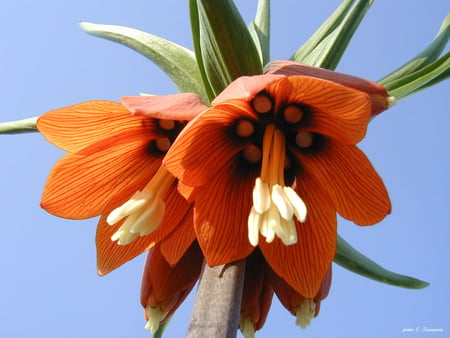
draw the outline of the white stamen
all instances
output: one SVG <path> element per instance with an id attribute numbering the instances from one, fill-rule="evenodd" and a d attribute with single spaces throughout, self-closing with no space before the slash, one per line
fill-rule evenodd
<path id="1" fill-rule="evenodd" d="M 162 221 L 164 216 L 165 210 L 165 203 L 159 198 L 154 201 L 149 208 L 144 211 L 134 223 L 131 227 L 129 231 L 132 233 L 137 233 L 141 236 L 144 236 L 154 231 Z"/>
<path id="2" fill-rule="evenodd" d="M 277 184 L 272 187 L 272 192 L 271 196 L 272 200 L 277 207 L 279 211 L 281 217 L 286 220 L 292 219 L 292 218 L 294 214 L 294 209 L 282 187 L 278 184 Z"/>
<path id="3" fill-rule="evenodd" d="M 165 212 L 165 207 L 164 198 L 175 179 L 162 165 L 153 177 L 151 181 L 145 186 L 143 190 L 135 193 L 131 199 L 111 212 L 107 218 L 107 224 L 114 225 L 126 218 L 117 231 L 111 237 L 111 241 L 118 241 L 119 245 L 127 245 L 139 236 L 144 236 L 153 232 L 162 223 Z"/>
<path id="4" fill-rule="evenodd" d="M 249 317 L 245 317 L 241 316 L 239 326 L 239 328 L 242 334 L 245 338 L 254 338 L 255 336 L 255 332 L 253 323 L 250 319 Z"/>
<path id="5" fill-rule="evenodd" d="M 250 244 L 255 247 L 258 245 L 259 241 L 259 232 L 261 220 L 262 217 L 261 214 L 257 213 L 253 206 L 252 208 L 249 215 L 248 226 L 248 235 Z"/>
<path id="6" fill-rule="evenodd" d="M 286 195 L 294 209 L 294 213 L 297 218 L 301 223 L 305 222 L 307 214 L 307 208 L 304 202 L 292 188 L 288 187 L 284 187 L 283 189 Z"/>
<path id="7" fill-rule="evenodd" d="M 137 212 L 144 207 L 147 202 L 153 195 L 151 191 L 145 190 L 143 192 L 139 191 L 134 194 L 132 198 L 119 207 L 113 210 L 108 216 L 106 221 L 109 225 L 113 225 L 117 223 L 125 217 L 126 217 L 133 213 Z"/>
<path id="8" fill-rule="evenodd" d="M 291 245 L 296 243 L 297 241 L 297 233 L 295 225 L 295 222 L 292 217 L 290 220 L 281 219 L 280 229 L 281 227 L 282 231 L 279 232 L 278 237 L 282 240 L 283 244 L 287 245 Z"/>
<path id="9" fill-rule="evenodd" d="M 147 314 L 149 318 L 145 326 L 145 329 L 151 331 L 152 335 L 153 334 L 158 330 L 160 323 L 165 317 L 168 313 L 163 312 L 158 308 L 153 308 L 147 305 L 146 310 Z"/>
<path id="10" fill-rule="evenodd" d="M 253 205 L 255 209 L 259 214 L 263 214 L 264 212 L 268 210 L 271 204 L 270 191 L 268 184 L 262 181 L 262 179 L 258 177 L 255 182 L 255 185 L 253 191 Z"/>
<path id="11" fill-rule="evenodd" d="M 315 310 L 316 304 L 313 299 L 305 299 L 302 304 L 295 309 L 293 310 L 296 314 L 296 325 L 300 326 L 304 330 L 310 323 L 315 314 Z"/>

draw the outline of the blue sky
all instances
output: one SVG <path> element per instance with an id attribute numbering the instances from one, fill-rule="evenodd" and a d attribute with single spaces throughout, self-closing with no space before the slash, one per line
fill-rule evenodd
<path id="1" fill-rule="evenodd" d="M 385 285 L 363 278 L 335 265 L 331 293 L 322 304 L 320 316 L 304 331 L 294 325 L 294 319 L 275 299 L 265 326 L 257 337 L 272 337 L 277 334 L 287 337 L 415 337 L 432 335 L 423 328 L 444 329 L 432 336 L 450 337 L 449 247 L 450 147 L 449 81 L 404 100 L 373 121 L 361 146 L 385 181 L 393 204 L 392 214 L 376 226 L 363 228 L 345 221 L 340 222 L 339 231 L 350 243 L 387 268 L 426 280 L 432 285 L 424 290 L 407 290 Z M 39 207 L 40 195 L 49 170 L 62 153 L 37 134 L 0 136 L 0 199 L 2 243 L 0 247 L 0 336 L 12 338 L 33 337 L 103 337 L 114 338 L 151 336 L 144 328 L 143 312 L 139 303 L 140 281 L 144 255 L 104 277 L 97 277 L 94 239 L 97 220 L 75 221 L 60 219 L 48 214 Z M 0 56 L 0 94 L 2 102 L 0 120 L 7 121 L 38 115 L 52 109 L 92 99 L 118 100 L 123 95 L 136 95 L 140 92 L 159 94 L 175 93 L 175 89 L 165 75 L 145 58 L 122 46 L 87 35 L 78 28 L 78 21 L 126 25 L 156 34 L 188 47 L 192 46 L 189 28 L 187 1 L 101 0 L 40 1 L 16 0 L 3 3 L 0 18 L 2 37 Z M 380 1 L 375 2 L 355 36 L 338 68 L 342 72 L 376 80 L 398 67 L 422 49 L 433 38 L 450 7 L 447 0 Z M 288 58 L 338 5 L 340 1 L 312 1 L 287 0 L 272 2 L 272 58 Z M 183 337 L 187 327 L 193 299 L 192 294 L 177 312 L 167 332 L 167 337 Z M 236 2 L 248 22 L 253 16 L 257 0 L 241 0 Z"/>

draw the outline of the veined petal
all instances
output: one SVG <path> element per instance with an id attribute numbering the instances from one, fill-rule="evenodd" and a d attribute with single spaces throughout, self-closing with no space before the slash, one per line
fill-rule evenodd
<path id="1" fill-rule="evenodd" d="M 178 262 L 192 243 L 196 238 L 193 223 L 193 209 L 191 208 L 186 214 L 183 219 L 172 232 L 168 237 L 163 240 L 160 247 L 162 253 L 168 263 L 172 266 L 178 263 Z"/>
<path id="2" fill-rule="evenodd" d="M 247 177 L 234 166 L 234 161 L 229 161 L 207 184 L 194 190 L 195 197 L 194 224 L 198 241 L 207 262 L 211 266 L 225 264 L 239 260 L 248 256 L 253 249 L 248 240 L 247 220 L 252 204 L 252 191 L 254 178 Z"/>
<path id="3" fill-rule="evenodd" d="M 122 103 L 132 114 L 161 119 L 180 120 L 190 120 L 208 108 L 197 94 L 190 93 L 179 93 L 179 94 L 159 96 L 125 96 L 120 99 Z"/>
<path id="4" fill-rule="evenodd" d="M 133 117 L 129 111 L 120 103 L 108 101 L 90 101 L 54 110 L 44 114 L 38 118 L 37 127 L 47 140 L 57 146 L 66 151 L 74 153 L 82 151 L 84 149 L 91 148 L 89 152 L 99 151 L 116 144 L 133 141 L 142 138 L 147 138 L 157 134 L 157 130 L 152 120 L 144 117 Z"/>
<path id="5" fill-rule="evenodd" d="M 175 310 L 188 294 L 195 284 L 200 274 L 203 261 L 203 257 L 196 242 L 194 242 L 176 266 L 172 267 L 169 265 L 161 253 L 158 245 L 149 253 L 144 270 L 143 274 L 141 292 L 141 304 L 145 307 L 150 306 L 154 308 L 160 306 L 162 310 L 171 313 Z"/>
<path id="6" fill-rule="evenodd" d="M 296 222 L 296 227 L 298 239 L 296 244 L 286 246 L 277 238 L 272 243 L 260 242 L 259 246 L 268 263 L 277 275 L 283 279 L 300 294 L 307 298 L 313 298 L 319 290 L 322 281 L 334 258 L 336 247 L 336 216 L 334 207 L 329 197 L 314 177 L 306 173 L 297 182 L 295 189 L 304 201 L 308 209 L 308 214 L 304 223 Z"/>
<path id="7" fill-rule="evenodd" d="M 369 95 L 371 102 L 371 115 L 373 116 L 378 114 L 385 110 L 389 107 L 389 95 L 383 86 L 375 82 L 357 77 L 321 68 L 286 60 L 275 60 L 266 65 L 265 70 L 265 74 L 279 74 L 287 76 L 300 75 L 312 77 L 331 81 L 356 90 L 361 91 Z"/>
<path id="8" fill-rule="evenodd" d="M 219 170 L 250 142 L 237 138 L 235 134 L 235 120 L 242 118 L 255 118 L 255 117 L 248 104 L 237 100 L 211 108 L 193 120 L 185 127 L 171 147 L 164 159 L 164 163 L 168 170 L 183 183 L 192 186 L 200 186 L 208 182 L 211 178 Z"/>
<path id="9" fill-rule="evenodd" d="M 129 244 L 125 245 L 120 245 L 116 242 L 111 240 L 111 237 L 121 225 L 123 221 L 112 226 L 106 223 L 106 218 L 110 212 L 130 198 L 136 190 L 142 189 L 148 181 L 145 182 L 141 179 L 134 182 L 126 187 L 113 198 L 102 213 L 103 215 L 98 225 L 96 238 L 97 254 L 97 266 L 99 275 L 105 275 L 128 261 L 139 255 L 167 237 L 173 232 L 177 232 L 179 227 L 184 223 L 186 215 L 190 207 L 183 197 L 177 191 L 175 181 L 169 190 L 165 199 L 166 211 L 162 222 L 155 231 L 146 236 L 138 237 Z M 192 219 L 190 223 L 192 228 Z"/>
<path id="10" fill-rule="evenodd" d="M 338 213 L 359 225 L 370 225 L 381 221 L 386 215 L 390 213 L 391 206 L 388 194 L 383 182 L 364 153 L 355 146 L 351 145 L 346 145 L 336 141 L 329 140 L 320 153 L 312 154 L 301 154 L 295 151 L 306 171 L 313 173 L 322 186 L 328 193 L 332 200 Z"/>
<path id="11" fill-rule="evenodd" d="M 214 106 L 229 100 L 237 99 L 241 99 L 247 101 L 252 100 L 254 96 L 265 88 L 265 87 L 281 78 L 286 77 L 282 75 L 275 75 L 269 74 L 267 75 L 243 76 L 235 80 L 231 83 L 212 101 L 212 105 Z"/>
<path id="12" fill-rule="evenodd" d="M 276 82 L 266 88 L 267 92 L 273 97 L 277 98 L 276 107 L 290 103 L 296 103 L 308 106 L 311 111 L 306 117 L 305 126 L 302 130 L 315 132 L 331 136 L 339 139 L 343 142 L 353 144 L 359 142 L 365 135 L 370 115 L 370 111 L 371 107 L 369 97 L 365 93 L 328 81 L 311 77 L 301 76 L 292 76 Z"/>
<path id="13" fill-rule="evenodd" d="M 74 219 L 81 219 L 93 217 L 99 215 L 113 196 L 140 176 L 150 179 L 159 167 L 162 160 L 147 151 L 147 140 L 141 140 L 117 145 L 111 148 L 90 155 L 68 154 L 61 158 L 52 169 L 46 183 L 41 201 L 41 206 L 50 213 L 60 217 Z"/>

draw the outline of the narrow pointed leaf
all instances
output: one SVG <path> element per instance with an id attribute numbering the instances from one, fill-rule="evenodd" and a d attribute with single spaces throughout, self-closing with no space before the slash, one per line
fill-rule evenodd
<path id="1" fill-rule="evenodd" d="M 450 52 L 449 52 L 432 63 L 424 67 L 419 70 L 392 82 L 388 83 L 385 85 L 391 95 L 396 96 L 396 102 L 404 98 L 428 87 L 433 84 L 435 84 L 450 77 Z"/>
<path id="2" fill-rule="evenodd" d="M 260 54 L 261 61 L 263 66 L 267 64 L 270 60 L 270 0 L 260 0 L 258 3 L 257 13 L 255 19 L 250 23 L 248 28 L 250 32 L 256 46 Z"/>
<path id="3" fill-rule="evenodd" d="M 415 278 L 395 273 L 387 270 L 365 256 L 354 248 L 347 242 L 342 237 L 338 236 L 338 242 L 336 254 L 334 260 L 334 262 L 351 271 L 366 277 L 383 283 L 410 289 L 421 289 L 426 287 L 430 284 Z"/>
<path id="4" fill-rule="evenodd" d="M 36 125 L 37 117 L 31 117 L 33 118 L 29 118 L 21 120 L 0 123 L 0 134 L 14 134 L 18 133 L 35 132 L 37 131 Z"/>
<path id="5" fill-rule="evenodd" d="M 450 13 L 444 20 L 436 36 L 427 48 L 413 58 L 405 64 L 393 72 L 377 82 L 388 87 L 390 83 L 396 81 L 428 65 L 433 62 L 439 57 L 446 46 L 450 38 Z"/>
<path id="6" fill-rule="evenodd" d="M 262 66 L 258 51 L 248 30 L 240 14 L 231 0 L 218 0 L 214 1 L 202 0 L 197 0 L 196 7 L 198 11 L 198 22 L 199 42 L 195 43 L 196 50 L 196 54 L 201 53 L 201 64 L 204 68 L 205 73 L 215 96 L 219 93 L 230 83 L 235 79 L 244 75 L 254 75 L 262 73 Z M 196 15 L 191 13 L 191 18 Z"/>
<path id="7" fill-rule="evenodd" d="M 189 6 L 191 26 L 195 56 L 200 73 L 204 87 L 210 102 L 216 97 L 212 88 L 206 72 L 202 54 L 200 38 L 200 22 L 198 9 L 197 0 L 189 0 Z"/>
<path id="8" fill-rule="evenodd" d="M 304 63 L 315 66 L 334 70 L 337 66 L 349 43 L 353 35 L 373 2 L 373 0 L 345 0 L 336 10 L 319 28 L 316 32 L 303 46 L 299 48 L 291 58 L 291 60 Z"/>
<path id="9" fill-rule="evenodd" d="M 201 79 L 201 75 L 196 62 L 194 53 L 188 49 L 170 41 L 151 34 L 134 29 L 122 26 L 98 24 L 83 22 L 79 25 L 84 31 L 92 35 L 104 38 L 122 44 L 135 50 L 152 61 L 162 69 L 172 80 L 177 88 L 181 92 L 191 92 L 200 96 L 205 102 L 209 102 Z"/>

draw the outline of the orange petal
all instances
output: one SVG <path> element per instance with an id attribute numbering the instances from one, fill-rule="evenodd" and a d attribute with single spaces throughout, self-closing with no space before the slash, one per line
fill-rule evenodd
<path id="1" fill-rule="evenodd" d="M 164 258 L 160 251 L 158 246 L 151 250 L 147 259 L 143 274 L 141 292 L 141 302 L 144 307 L 148 305 L 155 307 L 162 304 L 172 304 L 171 309 L 164 309 L 167 311 L 173 312 L 187 295 L 193 287 L 199 277 L 202 268 L 203 258 L 196 242 L 194 242 L 176 266 L 171 267 Z"/>
<path id="2" fill-rule="evenodd" d="M 185 200 L 177 191 L 175 181 L 165 197 L 166 208 L 165 215 L 162 222 L 154 232 L 148 235 L 137 238 L 129 244 L 125 245 L 120 245 L 111 240 L 111 236 L 116 232 L 123 222 L 121 222 L 113 226 L 106 223 L 106 218 L 112 210 L 126 202 L 137 190 L 141 190 L 148 181 L 139 180 L 128 186 L 114 197 L 102 213 L 103 215 L 97 228 L 96 242 L 97 250 L 97 267 L 99 275 L 105 275 L 128 261 L 139 255 L 167 237 L 172 232 L 177 232 L 179 226 L 185 222 L 186 214 L 193 216 L 188 211 L 190 207 Z M 190 221 L 190 227 L 193 228 L 192 219 Z M 193 239 L 192 237 L 188 245 L 192 243 Z M 187 248 L 185 248 L 181 255 L 185 252 Z"/>
<path id="3" fill-rule="evenodd" d="M 52 169 L 46 183 L 41 202 L 41 206 L 50 213 L 63 218 L 80 219 L 94 217 L 101 213 L 110 199 L 118 192 L 142 175 L 146 179 L 151 178 L 161 163 L 159 158 L 147 153 L 147 144 L 145 140 L 121 144 L 106 150 L 88 155 L 68 154 L 61 158 Z"/>
<path id="4" fill-rule="evenodd" d="M 156 131 L 150 119 L 142 117 L 133 117 L 129 111 L 119 103 L 107 101 L 90 101 L 58 109 L 46 113 L 39 117 L 37 124 L 38 129 L 48 141 L 69 152 L 78 152 L 88 147 L 103 142 L 103 148 L 128 141 L 132 141 L 144 137 L 149 137 Z"/>
<path id="5" fill-rule="evenodd" d="M 296 103 L 307 105 L 311 111 L 307 116 L 305 131 L 312 131 L 338 138 L 343 142 L 353 144 L 359 142 L 365 135 L 370 115 L 370 102 L 366 94 L 355 90 L 332 82 L 310 77 L 298 76 L 294 76 L 278 81 L 267 87 L 266 91 L 276 99 L 276 106 L 279 107 L 291 103 Z"/>
<path id="6" fill-rule="evenodd" d="M 357 224 L 362 225 L 370 225 L 381 221 L 386 215 L 390 213 L 391 206 L 388 194 L 383 182 L 364 153 L 355 146 L 351 145 L 346 145 L 339 142 L 330 140 L 319 153 L 315 153 L 305 154 L 297 153 L 301 163 L 307 171 L 314 174 L 322 186 L 328 193 L 333 201 L 336 209 L 344 218 L 351 220 Z"/>
<path id="7" fill-rule="evenodd" d="M 165 157 L 164 163 L 168 170 L 183 183 L 192 186 L 200 186 L 208 182 L 211 178 L 219 170 L 228 162 L 252 140 L 244 141 L 234 136 L 234 124 L 237 119 L 244 118 L 255 118 L 255 117 L 248 104 L 240 101 L 234 101 L 210 109 L 193 120 L 187 125 L 177 138 Z"/>
<path id="8" fill-rule="evenodd" d="M 308 76 L 331 81 L 363 92 L 370 96 L 371 104 L 371 115 L 373 116 L 378 114 L 385 110 L 389 107 L 388 100 L 389 95 L 386 89 L 378 83 L 357 77 L 333 71 L 326 69 L 303 64 L 291 61 L 283 60 L 275 60 L 266 65 L 265 69 L 265 73 L 270 74 L 279 74 L 287 76 L 299 75 Z"/>
<path id="9" fill-rule="evenodd" d="M 183 219 L 172 232 L 161 244 L 161 251 L 168 263 L 172 266 L 178 263 L 178 262 L 192 243 L 196 238 L 193 223 L 193 211 L 194 210 L 190 209 Z"/>
<path id="10" fill-rule="evenodd" d="M 179 93 L 179 94 L 160 96 L 125 96 L 120 99 L 122 103 L 132 114 L 161 119 L 182 120 L 190 120 L 208 108 L 203 102 L 200 97 L 192 93 Z"/>
<path id="11" fill-rule="evenodd" d="M 227 86 L 212 102 L 213 107 L 214 106 L 229 100 L 237 99 L 241 99 L 247 101 L 252 100 L 255 95 L 261 91 L 267 86 L 277 80 L 284 77 L 283 75 L 257 75 L 253 76 L 244 76 L 240 77 Z"/>
<path id="12" fill-rule="evenodd" d="M 252 190 L 255 178 L 246 177 L 244 172 L 239 172 L 239 169 L 233 166 L 233 161 L 226 166 L 207 184 L 194 190 L 195 205 L 194 214 L 194 223 L 198 241 L 207 262 L 211 266 L 225 264 L 239 260 L 249 255 L 253 248 L 249 243 L 247 225 L 248 217 L 252 204 Z"/>
<path id="13" fill-rule="evenodd" d="M 277 237 L 271 244 L 261 240 L 259 246 L 268 263 L 277 275 L 283 279 L 301 295 L 307 298 L 313 298 L 317 293 L 324 277 L 331 264 L 335 254 L 336 246 L 336 214 L 330 198 L 313 177 L 306 172 L 296 188 L 297 193 L 304 201 L 307 207 L 307 217 L 304 223 L 296 222 L 298 240 L 296 244 L 285 246 Z"/>

